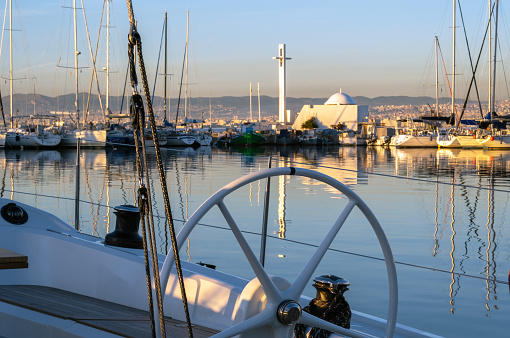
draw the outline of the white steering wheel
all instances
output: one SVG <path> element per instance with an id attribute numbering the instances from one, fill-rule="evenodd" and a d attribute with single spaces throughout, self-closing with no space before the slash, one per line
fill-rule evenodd
<path id="1" fill-rule="evenodd" d="M 359 208 L 371 225 L 377 237 L 385 259 L 389 285 L 389 303 L 385 337 L 392 337 L 395 329 L 398 303 L 398 290 L 395 264 L 390 246 L 381 226 L 375 216 L 362 199 L 349 188 L 340 182 L 324 174 L 308 169 L 289 167 L 278 167 L 249 174 L 234 181 L 220 189 L 202 204 L 185 224 L 177 237 L 178 248 L 180 249 L 195 226 L 212 207 L 217 205 L 221 211 L 251 266 L 261 286 L 266 297 L 265 307 L 258 313 L 231 327 L 224 330 L 212 337 L 219 338 L 230 337 L 248 332 L 261 327 L 271 327 L 273 332 L 273 337 L 292 337 L 296 323 L 317 327 L 343 335 L 351 337 L 367 337 L 367 335 L 332 324 L 303 311 L 299 304 L 300 296 L 338 232 L 355 206 Z M 310 259 L 291 285 L 282 287 L 275 282 L 275 278 L 269 276 L 248 244 L 223 201 L 225 197 L 234 191 L 252 182 L 279 175 L 292 175 L 308 177 L 325 183 L 337 189 L 350 200 Z M 169 253 L 166 258 L 161 271 L 161 282 L 162 290 L 166 290 L 171 269 L 175 262 L 173 253 Z"/>

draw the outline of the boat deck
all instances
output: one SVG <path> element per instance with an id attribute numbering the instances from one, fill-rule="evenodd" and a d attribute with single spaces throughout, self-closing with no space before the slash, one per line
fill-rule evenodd
<path id="1" fill-rule="evenodd" d="M 58 289 L 43 286 L 25 285 L 1 285 L 0 290 L 0 301 L 63 319 L 75 321 L 75 322 L 124 337 L 151 337 L 151 325 L 149 312 L 137 309 Z M 187 324 L 169 317 L 165 317 L 166 336 L 171 337 L 188 337 Z M 193 325 L 193 337 L 209 337 L 218 332 L 204 327 Z"/>

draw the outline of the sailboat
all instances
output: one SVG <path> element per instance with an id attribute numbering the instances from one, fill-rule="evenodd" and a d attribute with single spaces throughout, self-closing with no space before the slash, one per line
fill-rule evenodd
<path id="1" fill-rule="evenodd" d="M 76 0 L 73 0 L 74 33 L 75 64 L 74 68 L 75 74 L 75 94 L 76 122 L 75 129 L 63 129 L 62 134 L 62 140 L 60 146 L 63 147 L 76 147 L 79 141 L 82 147 L 95 148 L 101 148 L 106 146 L 106 130 L 94 130 L 94 126 L 91 124 L 89 130 L 80 125 L 79 95 L 78 86 L 78 57 L 80 53 L 77 46 L 77 39 Z"/>
<path id="2" fill-rule="evenodd" d="M 11 128 L 7 130 L 7 132 L 0 137 L 0 143 L 3 143 L 7 146 L 13 148 L 25 147 L 30 148 L 49 148 L 58 146 L 61 141 L 61 136 L 45 128 L 40 124 L 38 119 L 32 119 L 33 124 L 17 128 L 14 128 L 13 121 L 14 116 L 13 111 L 13 56 L 12 27 L 12 0 L 9 3 L 9 16 L 10 24 L 9 29 L 10 51 L 10 70 L 9 74 L 10 92 L 10 104 Z M 16 118 L 20 118 L 22 116 L 16 116 Z"/>
<path id="3" fill-rule="evenodd" d="M 455 117 L 455 65 L 456 57 L 455 59 L 456 43 L 456 1 L 458 0 L 453 0 L 453 37 L 452 42 L 453 48 L 452 57 L 453 60 L 452 65 L 452 77 L 451 100 L 451 115 Z M 450 129 L 446 130 L 440 130 L 437 139 L 437 143 L 439 147 L 445 147 L 454 148 L 461 147 L 459 142 L 453 130 Z"/>
<path id="4" fill-rule="evenodd" d="M 496 30 L 495 34 L 496 36 L 495 40 L 496 40 L 494 48 L 495 49 L 494 56 L 494 60 L 492 84 L 493 85 L 490 92 L 492 95 L 490 96 L 489 111 L 490 115 L 489 116 L 493 121 L 508 122 L 508 120 L 504 117 L 499 117 L 495 110 L 495 98 L 494 100 L 495 92 L 495 74 L 496 62 L 497 40 L 498 14 L 498 9 L 499 1 L 496 0 L 495 7 L 496 5 L 496 15 L 495 22 Z M 488 138 L 488 139 L 483 145 L 484 148 L 491 149 L 510 149 L 510 135 L 509 130 L 505 129 L 503 130 L 495 131 L 493 130 L 492 134 Z"/>
<path id="5" fill-rule="evenodd" d="M 188 72 L 189 52 L 188 54 L 189 46 L 189 10 L 187 13 L 187 33 L 186 38 L 185 61 L 185 96 L 184 113 L 185 135 L 195 138 L 195 143 L 201 146 L 210 146 L 212 142 L 212 136 L 202 130 L 198 130 L 194 128 L 188 129 L 187 125 L 190 120 L 188 117 L 188 108 L 192 107 L 188 105 L 188 100 L 190 97 L 188 89 Z M 203 115 L 202 117 L 202 124 L 203 122 Z"/>
<path id="6" fill-rule="evenodd" d="M 408 133 L 403 133 L 393 136 L 391 139 L 390 145 L 398 148 L 415 147 L 437 147 L 437 139 L 438 133 L 434 130 L 413 130 Z M 439 118 L 438 89 L 438 49 L 439 43 L 438 38 L 439 37 L 435 36 L 435 50 L 436 72 L 435 70 L 436 78 L 436 101 L 435 108 L 436 116 L 431 117 L 435 119 Z M 427 120 L 427 117 L 422 117 L 423 120 Z"/>
<path id="7" fill-rule="evenodd" d="M 181 131 L 177 131 L 176 126 L 172 127 L 168 127 L 160 131 L 162 138 L 166 138 L 166 146 L 180 147 L 199 146 L 194 136 Z M 166 103 L 166 83 L 167 79 L 166 70 L 167 43 L 166 33 L 167 31 L 167 19 L 165 15 L 165 77 L 165 85 L 164 102 Z M 189 12 L 188 10 L 187 23 L 187 31 L 185 51 L 185 60 L 187 63 L 188 45 L 189 23 Z M 177 106 L 177 113 L 179 109 L 179 103 Z M 165 118 L 166 116 L 166 104 L 165 105 Z M 187 103 L 185 103 L 185 112 L 186 108 Z M 181 80 L 181 87 L 182 85 L 182 78 Z M 186 112 L 185 114 L 185 121 L 186 119 Z M 187 78 L 186 83 L 187 85 Z M 177 125 L 177 118 L 176 123 Z"/>
<path id="8" fill-rule="evenodd" d="M 494 60 L 489 56 L 491 67 L 489 72 L 490 76 L 489 81 L 489 109 L 488 120 L 484 119 L 478 122 L 478 128 L 476 131 L 462 130 L 459 127 L 462 122 L 462 114 L 456 122 L 456 127 L 447 131 L 443 131 L 438 137 L 438 146 L 448 148 L 472 148 L 479 149 L 493 147 L 504 147 L 501 137 L 498 145 L 494 140 L 494 136 L 492 132 L 488 132 L 483 126 L 491 125 L 490 116 L 492 111 L 494 111 L 494 102 L 495 84 L 496 64 L 495 60 L 497 49 L 497 16 L 499 3 L 497 0 L 494 5 L 495 7 L 495 28 Z M 492 0 L 489 3 L 489 17 L 488 28 L 490 33 L 489 40 L 489 49 L 491 55 L 492 53 L 492 23 L 493 9 Z M 454 45 L 453 50 L 453 68 L 452 75 L 455 74 L 455 0 L 454 3 L 454 36 L 453 41 Z M 454 116 L 455 99 L 454 95 L 455 91 L 455 76 L 452 76 L 453 89 L 452 98 L 452 116 Z M 475 68 L 471 82 L 472 84 L 475 79 Z M 508 146 L 510 149 L 510 142 Z"/>
<path id="9" fill-rule="evenodd" d="M 489 33 L 490 31 L 489 40 L 489 63 L 490 67 L 489 72 L 489 112 L 495 111 L 494 108 L 495 81 L 496 71 L 496 62 L 497 46 L 498 42 L 497 37 L 497 21 L 499 0 L 495 2 L 495 14 L 496 18 L 495 23 L 495 32 L 494 55 L 494 60 L 491 59 L 492 49 L 492 0 L 489 3 Z M 487 143 L 494 139 L 481 125 L 490 125 L 490 112 L 489 115 L 489 120 L 483 120 L 478 122 L 479 124 L 476 132 L 469 132 L 466 134 L 457 135 L 457 138 L 462 148 L 476 148 L 480 149 L 484 148 Z M 462 121 L 458 121 L 459 124 Z"/>

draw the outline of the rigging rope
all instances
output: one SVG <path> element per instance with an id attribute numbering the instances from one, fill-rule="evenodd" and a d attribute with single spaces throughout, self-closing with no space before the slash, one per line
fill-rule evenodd
<path id="1" fill-rule="evenodd" d="M 135 59 L 133 50 L 135 45 L 138 53 L 138 59 L 147 108 L 148 115 L 154 146 L 163 195 L 166 216 L 169 225 L 175 262 L 187 324 L 189 336 L 193 337 L 192 329 L 184 283 L 177 242 L 170 204 L 165 174 L 160 152 L 157 132 L 145 67 L 143 58 L 141 38 L 136 29 L 131 0 L 127 0 L 128 12 L 131 26 L 129 37 L 129 45 L 128 52 L 131 71 L 131 82 L 133 89 L 133 97 L 137 97 L 137 101 L 141 103 L 135 113 L 138 119 L 131 120 L 138 126 L 138 136 L 135 131 L 135 144 L 137 151 L 137 159 L 141 161 L 138 151 L 137 137 L 141 137 L 142 143 L 142 149 L 147 180 L 149 182 L 149 178 L 145 148 L 145 142 L 144 131 L 145 121 L 143 109 L 143 103 L 140 96 L 137 91 L 136 71 L 134 67 Z M 154 226 L 152 208 L 150 201 L 150 193 L 146 194 L 147 207 L 151 224 L 152 230 L 149 235 L 153 257 L 153 272 L 156 285 L 156 290 L 158 301 L 158 305 L 161 333 L 164 338 L 165 336 L 163 306 L 163 299 L 161 292 L 157 254 L 155 243 Z"/>

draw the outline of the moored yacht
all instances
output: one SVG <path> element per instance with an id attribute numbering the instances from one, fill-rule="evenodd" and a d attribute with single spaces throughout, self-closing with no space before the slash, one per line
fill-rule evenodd
<path id="1" fill-rule="evenodd" d="M 50 148 L 57 147 L 60 143 L 62 138 L 61 135 L 56 134 L 40 125 L 35 127 L 15 128 L 9 129 L 5 135 L 5 146 L 12 148 L 18 148 L 22 147 L 29 148 Z"/>
<path id="2" fill-rule="evenodd" d="M 440 130 L 438 135 L 437 138 L 437 143 L 438 147 L 451 148 L 460 148 L 462 147 L 455 133 L 449 130 Z"/>
<path id="3" fill-rule="evenodd" d="M 390 145 L 395 146 L 398 148 L 413 147 L 438 147 L 437 137 L 437 133 L 430 131 L 421 131 L 417 132 L 408 134 L 403 134 L 395 135 L 392 139 Z"/>
<path id="4" fill-rule="evenodd" d="M 87 130 L 78 129 L 74 130 L 62 130 L 62 140 L 60 144 L 61 147 L 71 147 L 76 148 L 78 140 L 80 140 L 80 144 L 82 147 L 93 148 L 103 148 L 106 146 L 107 130 Z"/>

